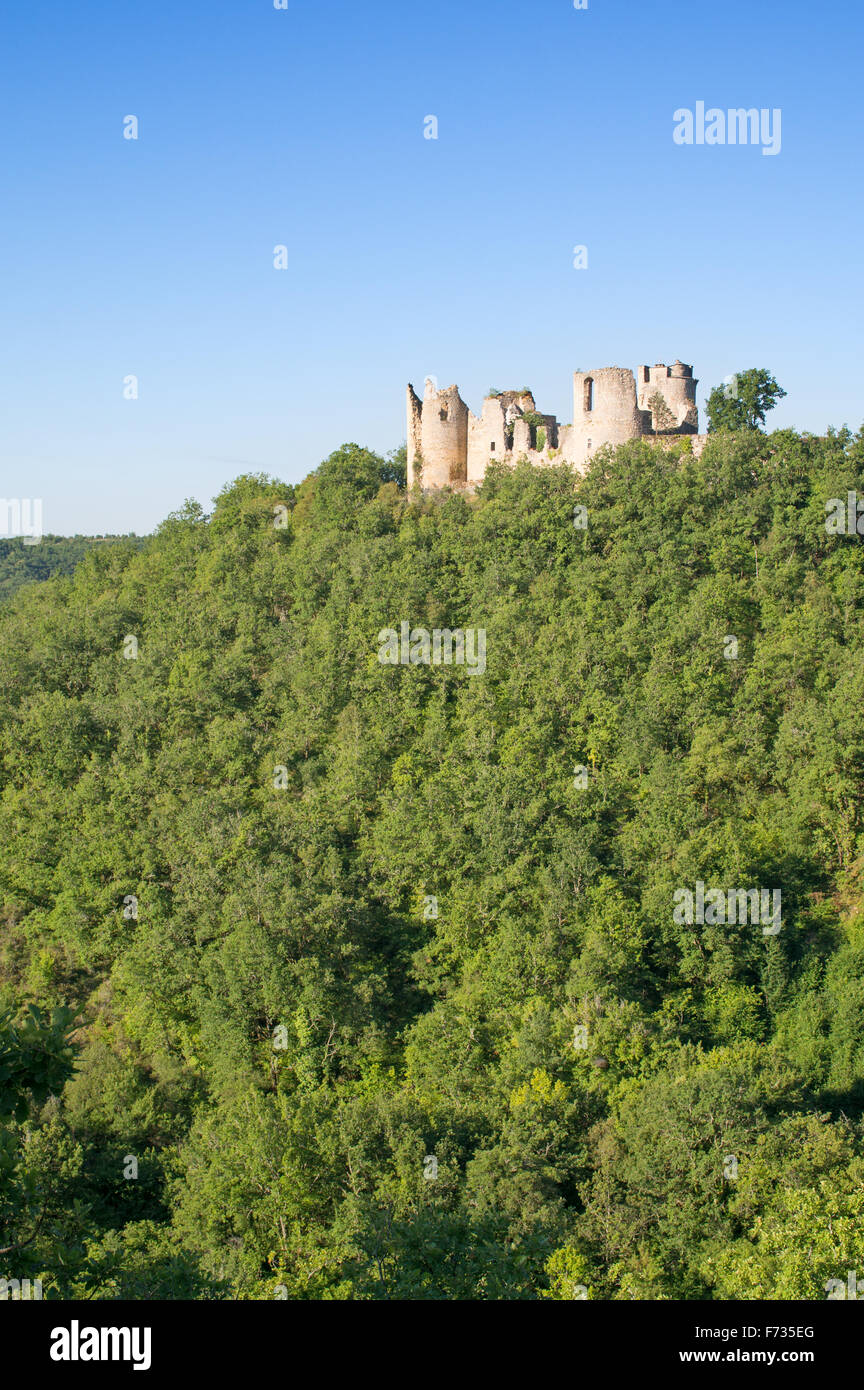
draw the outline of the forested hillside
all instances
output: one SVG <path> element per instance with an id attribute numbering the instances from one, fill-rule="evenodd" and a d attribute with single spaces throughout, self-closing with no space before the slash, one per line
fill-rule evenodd
<path id="1" fill-rule="evenodd" d="M 143 539 L 138 537 L 118 537 L 112 536 L 95 538 L 78 535 L 71 537 L 45 535 L 35 543 L 19 539 L 0 539 L 0 601 L 10 597 L 26 583 L 44 580 L 56 574 L 70 575 L 87 552 L 96 546 L 123 542 L 137 546 L 143 545 Z"/>
<path id="2" fill-rule="evenodd" d="M 864 436 L 745 432 L 713 434 L 702 458 L 637 442 L 600 456 L 583 482 L 564 468 L 491 470 L 477 496 L 408 496 L 397 464 L 348 444 L 297 489 L 261 477 L 238 478 L 205 514 L 191 503 L 144 545 L 96 546 L 69 576 L 26 587 L 0 610 L 2 916 L 0 1078 L 0 1276 L 42 1278 L 47 1297 L 370 1299 L 824 1299 L 826 1282 L 864 1268 L 864 914 L 861 887 L 864 768 L 864 568 L 861 536 L 826 532 L 826 502 L 864 488 Z M 782 890 L 782 927 L 677 920 L 674 894 L 698 885 Z M 485 630 L 485 672 L 456 664 L 382 664 L 380 632 L 410 628 Z"/>

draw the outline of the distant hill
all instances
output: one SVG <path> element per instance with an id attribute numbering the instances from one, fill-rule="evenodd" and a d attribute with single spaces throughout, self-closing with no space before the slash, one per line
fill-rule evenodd
<path id="1" fill-rule="evenodd" d="M 138 549 L 145 539 L 134 535 L 93 537 L 78 535 L 71 537 L 46 535 L 36 544 L 27 543 L 21 538 L 0 540 L 0 601 L 8 599 L 25 584 L 45 580 L 55 575 L 71 575 L 80 561 L 91 549 L 124 541 L 132 543 Z"/>

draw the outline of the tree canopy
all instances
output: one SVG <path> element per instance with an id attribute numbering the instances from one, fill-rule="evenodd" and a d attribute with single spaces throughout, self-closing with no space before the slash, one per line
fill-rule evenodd
<path id="1" fill-rule="evenodd" d="M 768 370 L 752 368 L 737 373 L 727 382 L 713 389 L 708 398 L 706 405 L 709 433 L 720 429 L 741 430 L 754 430 L 765 424 L 766 416 L 786 394 Z"/>
<path id="2" fill-rule="evenodd" d="M 566 467 L 492 466 L 476 495 L 407 493 L 403 460 L 346 444 L 298 487 L 252 474 L 225 486 L 209 514 L 190 502 L 142 545 L 93 546 L 71 573 L 24 586 L 0 608 L 0 907 L 0 1073 L 8 1098 L 0 1114 L 0 1276 L 42 1278 L 47 1297 L 309 1299 L 824 1298 L 825 1281 L 864 1267 L 864 912 L 861 901 L 864 656 L 864 568 L 859 537 L 826 533 L 825 502 L 863 487 L 864 435 L 836 430 L 823 439 L 749 430 L 718 432 L 697 460 L 685 438 L 668 450 L 639 441 L 600 453 L 584 481 Z M 674 916 L 674 892 L 697 885 L 782 891 L 782 929 Z M 379 631 L 483 629 L 487 665 L 379 662 Z"/>

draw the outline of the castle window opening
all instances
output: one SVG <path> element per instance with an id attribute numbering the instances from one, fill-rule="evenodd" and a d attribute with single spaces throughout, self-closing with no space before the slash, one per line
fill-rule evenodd
<path id="1" fill-rule="evenodd" d="M 442 422 L 446 422 L 448 419 L 448 411 L 446 407 L 439 412 L 439 417 Z"/>
<path id="2" fill-rule="evenodd" d="M 495 451 L 496 445 L 495 441 L 491 441 L 490 446 L 490 451 L 493 452 Z"/>
<path id="3" fill-rule="evenodd" d="M 587 378 L 584 383 L 584 409 L 587 413 L 593 410 L 594 383 L 592 378 Z"/>

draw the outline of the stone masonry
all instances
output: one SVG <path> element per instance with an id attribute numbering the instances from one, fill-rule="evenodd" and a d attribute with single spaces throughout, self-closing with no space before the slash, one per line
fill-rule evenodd
<path id="1" fill-rule="evenodd" d="M 419 484 L 423 490 L 472 488 L 482 480 L 490 461 L 500 459 L 511 464 L 523 458 L 540 466 L 563 461 L 585 474 L 591 457 L 605 445 L 615 445 L 640 437 L 663 443 L 682 435 L 691 435 L 694 453 L 700 454 L 708 436 L 698 434 L 697 383 L 691 367 L 677 360 L 673 365 L 639 366 L 635 379 L 630 369 L 614 367 L 573 373 L 574 409 L 572 425 L 560 426 L 554 416 L 538 413 L 531 391 L 503 391 L 486 396 L 479 418 L 466 406 L 456 385 L 440 390 L 427 378 L 422 401 L 410 384 L 407 389 L 408 486 Z"/>

